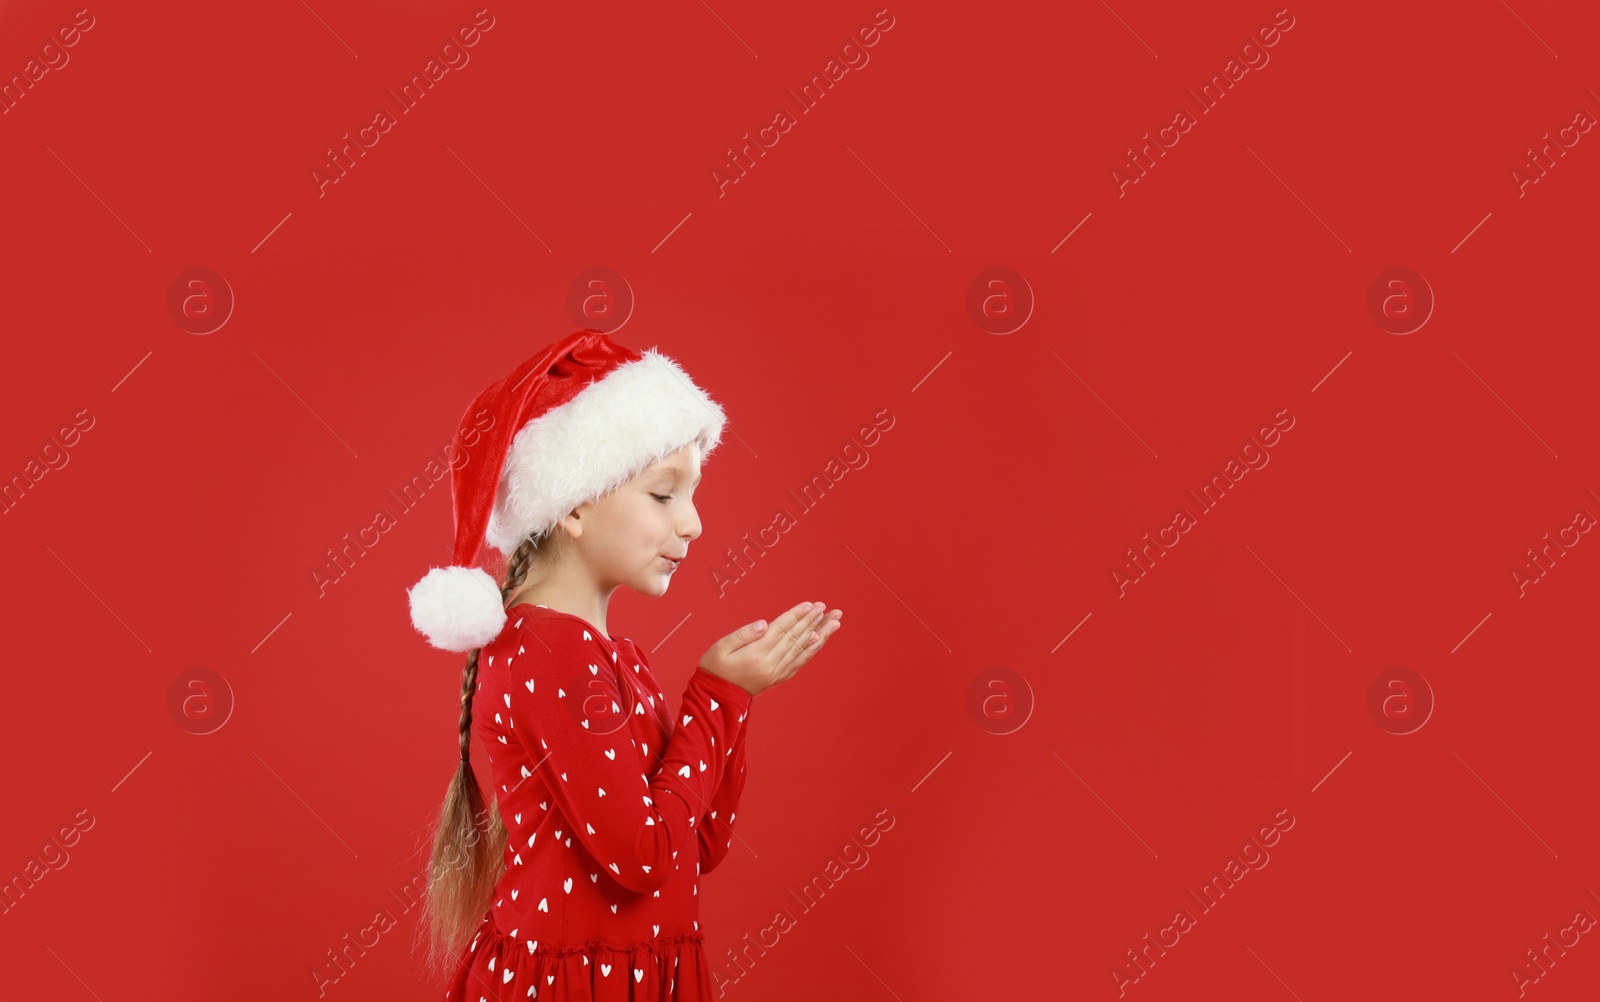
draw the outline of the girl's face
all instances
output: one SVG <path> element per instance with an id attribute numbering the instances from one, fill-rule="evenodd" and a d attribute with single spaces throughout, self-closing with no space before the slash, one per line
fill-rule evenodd
<path id="1" fill-rule="evenodd" d="M 700 449 L 695 442 L 663 458 L 601 500 L 579 509 L 582 535 L 573 540 L 598 578 L 603 594 L 616 585 L 624 585 L 646 596 L 664 595 L 676 570 L 668 558 L 681 559 L 687 555 L 690 542 L 701 534 L 702 528 L 692 497 L 700 478 Z"/>

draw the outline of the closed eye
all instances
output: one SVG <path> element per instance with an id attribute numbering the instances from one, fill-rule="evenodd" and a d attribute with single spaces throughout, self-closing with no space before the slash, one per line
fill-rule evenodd
<path id="1" fill-rule="evenodd" d="M 651 496 L 664 503 L 671 500 L 673 499 L 670 495 L 666 496 L 654 494 Z"/>

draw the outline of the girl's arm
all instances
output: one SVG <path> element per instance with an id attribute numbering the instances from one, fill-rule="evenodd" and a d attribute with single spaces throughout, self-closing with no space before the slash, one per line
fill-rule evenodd
<path id="1" fill-rule="evenodd" d="M 524 779 L 537 772 L 572 833 L 619 884 L 638 893 L 660 889 L 668 880 L 703 808 L 715 795 L 733 758 L 716 750 L 730 747 L 752 698 L 743 688 L 698 667 L 689 682 L 660 766 L 651 776 L 628 727 L 628 714 L 644 710 L 623 699 L 613 674 L 612 656 L 580 621 L 548 616 L 521 628 L 517 653 L 508 659 L 511 692 L 498 695 L 508 716 L 507 727 L 535 765 L 522 767 Z"/>
<path id="2" fill-rule="evenodd" d="M 728 763 L 722 782 L 711 799 L 710 806 L 701 817 L 696 827 L 700 851 L 700 870 L 702 874 L 712 871 L 724 858 L 731 846 L 733 824 L 745 783 L 745 737 L 748 725 L 747 721 L 741 724 L 732 745 L 725 753 Z"/>
<path id="3" fill-rule="evenodd" d="M 748 717 L 754 701 L 741 714 L 731 745 L 715 744 L 727 761 L 722 780 L 708 803 L 704 802 L 698 805 L 696 830 L 699 843 L 700 873 L 709 873 L 721 862 L 731 847 L 733 823 L 745 784 L 745 737 L 748 731 Z M 639 653 L 640 660 L 654 671 L 642 649 Z"/>

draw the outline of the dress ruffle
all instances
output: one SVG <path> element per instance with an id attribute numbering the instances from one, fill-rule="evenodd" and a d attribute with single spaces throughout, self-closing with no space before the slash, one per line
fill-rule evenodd
<path id="1" fill-rule="evenodd" d="M 674 999 L 713 998 L 713 985 L 700 931 L 642 941 L 629 945 L 590 940 L 579 944 L 548 945 L 513 936 L 499 930 L 490 911 L 464 951 L 446 995 L 447 1002 L 466 1002 L 537 999 L 543 1002 L 667 1002 Z"/>

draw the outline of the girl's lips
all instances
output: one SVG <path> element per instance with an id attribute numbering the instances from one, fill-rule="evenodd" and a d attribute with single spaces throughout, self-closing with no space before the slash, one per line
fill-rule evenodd
<path id="1" fill-rule="evenodd" d="M 669 571 L 675 570 L 679 564 L 679 562 L 667 557 L 663 556 L 660 558 L 667 563 Z"/>

